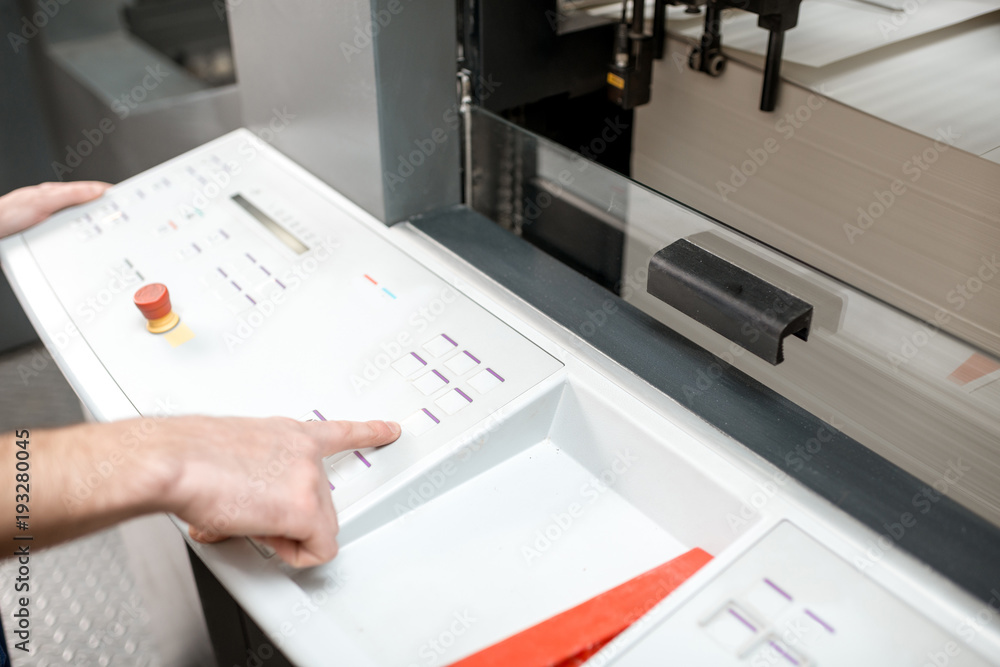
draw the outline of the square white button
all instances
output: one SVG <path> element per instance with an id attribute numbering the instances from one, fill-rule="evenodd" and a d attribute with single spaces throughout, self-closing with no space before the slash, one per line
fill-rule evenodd
<path id="1" fill-rule="evenodd" d="M 429 411 L 421 410 L 401 421 L 401 426 L 404 431 L 415 436 L 419 436 L 436 426 L 439 422 Z"/>
<path id="2" fill-rule="evenodd" d="M 456 347 L 455 343 L 443 334 L 441 334 L 426 342 L 422 347 L 435 357 L 439 357 L 449 352 Z"/>
<path id="3" fill-rule="evenodd" d="M 738 652 L 750 642 L 757 638 L 761 629 L 756 620 L 751 618 L 743 609 L 734 604 L 730 603 L 723 608 L 709 623 L 706 629 L 709 635 L 721 645 L 731 651 Z"/>
<path id="4" fill-rule="evenodd" d="M 468 351 L 464 351 L 445 361 L 445 366 L 457 375 L 463 375 L 470 370 L 479 364 L 479 360 L 471 355 Z"/>
<path id="5" fill-rule="evenodd" d="M 432 394 L 443 387 L 449 382 L 437 371 L 432 371 L 421 376 L 413 381 L 414 386 L 424 394 L 428 395 Z"/>
<path id="6" fill-rule="evenodd" d="M 774 617 L 784 609 L 792 600 L 791 596 L 782 588 L 769 579 L 764 579 L 757 583 L 744 599 L 758 611 L 763 618 L 770 619 Z"/>
<path id="7" fill-rule="evenodd" d="M 225 300 L 225 306 L 231 314 L 236 315 L 251 309 L 254 305 L 247 297 L 246 293 L 238 293 Z"/>
<path id="8" fill-rule="evenodd" d="M 210 287 L 220 285 L 224 283 L 228 283 L 230 272 L 221 267 L 215 267 L 200 276 L 200 282 L 204 285 Z"/>
<path id="9" fill-rule="evenodd" d="M 456 389 L 448 392 L 436 401 L 436 404 L 448 414 L 451 415 L 456 413 L 471 403 L 471 398 L 459 389 Z"/>
<path id="10" fill-rule="evenodd" d="M 481 394 L 485 394 L 500 385 L 503 380 L 500 376 L 496 374 L 489 369 L 486 369 L 478 373 L 468 380 L 469 384 L 477 391 Z"/>
<path id="11" fill-rule="evenodd" d="M 349 455 L 332 464 L 331 468 L 346 481 L 348 481 L 364 472 L 370 468 L 352 451 Z"/>
<path id="12" fill-rule="evenodd" d="M 426 366 L 426 362 L 420 357 L 414 353 L 410 353 L 391 364 L 393 368 L 404 377 L 408 378 Z"/>

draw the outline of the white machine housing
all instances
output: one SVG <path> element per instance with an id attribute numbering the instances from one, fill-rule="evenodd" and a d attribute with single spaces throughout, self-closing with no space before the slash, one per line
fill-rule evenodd
<path id="1" fill-rule="evenodd" d="M 590 664 L 855 665 L 916 664 L 985 665 L 1000 652 L 998 623 L 982 621 L 984 605 L 791 479 L 509 293 L 405 223 L 388 228 L 245 130 L 239 130 L 115 186 L 101 200 L 60 213 L 39 227 L 0 243 L 2 265 L 37 330 L 88 409 L 101 420 L 181 414 L 283 416 L 301 419 L 396 419 L 405 427 L 400 440 L 382 449 L 341 454 L 325 461 L 341 523 L 341 552 L 331 564 L 296 572 L 247 539 L 190 546 L 285 655 L 297 664 L 446 665 L 605 591 L 697 546 L 715 559 L 592 660 Z M 130 295 L 150 281 L 167 284 L 182 326 L 165 335 L 150 334 Z"/>

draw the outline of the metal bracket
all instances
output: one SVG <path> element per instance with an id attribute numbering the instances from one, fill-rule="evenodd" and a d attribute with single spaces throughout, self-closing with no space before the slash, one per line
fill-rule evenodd
<path id="1" fill-rule="evenodd" d="M 696 320 L 773 365 L 783 362 L 782 341 L 791 334 L 807 341 L 813 313 L 812 305 L 684 239 L 680 239 L 656 253 L 650 261 L 647 288 L 648 293 Z"/>

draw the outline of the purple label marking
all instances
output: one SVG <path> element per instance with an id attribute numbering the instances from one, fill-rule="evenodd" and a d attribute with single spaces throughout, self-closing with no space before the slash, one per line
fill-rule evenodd
<path id="1" fill-rule="evenodd" d="M 799 666 L 800 662 L 794 658 L 773 641 L 768 641 L 769 645 L 778 653 L 793 664 Z"/>
<path id="2" fill-rule="evenodd" d="M 234 280 L 230 280 L 231 284 L 239 291 L 242 291 L 242 289 Z"/>
<path id="3" fill-rule="evenodd" d="M 505 379 L 499 375 L 494 371 L 490 368 L 485 369 L 495 377 L 501 382 L 505 382 Z"/>
<path id="4" fill-rule="evenodd" d="M 226 272 L 220 267 L 217 267 L 217 271 L 225 278 L 228 278 L 228 276 Z"/>
<path id="5" fill-rule="evenodd" d="M 729 607 L 728 612 L 753 632 L 756 633 L 758 629 L 748 621 L 748 620 L 731 608 Z"/>
<path id="6" fill-rule="evenodd" d="M 382 290 L 385 293 L 393 299 L 397 299 L 396 295 L 395 295 L 390 291 L 387 289 L 383 287 Z"/>
<path id="7" fill-rule="evenodd" d="M 443 376 L 440 372 L 435 369 L 431 371 L 436 375 L 443 381 L 447 384 L 450 383 L 448 379 Z"/>
<path id="8" fill-rule="evenodd" d="M 416 358 L 422 365 L 426 366 L 427 362 L 420 357 L 417 353 L 413 352 L 411 352 L 412 356 Z"/>
<path id="9" fill-rule="evenodd" d="M 256 263 L 257 263 L 254 257 L 247 252 L 248 253 L 245 253 L 246 256 L 251 262 Z"/>
<path id="10" fill-rule="evenodd" d="M 334 486 L 331 481 L 329 484 L 331 490 L 335 490 L 335 486 Z"/>
<path id="11" fill-rule="evenodd" d="M 270 271 L 269 271 L 262 265 L 259 266 L 259 267 L 266 275 L 270 277 L 271 275 Z"/>
<path id="12" fill-rule="evenodd" d="M 439 424 L 440 420 L 433 415 L 428 409 L 422 407 L 422 411 L 436 423 L 434 424 Z"/>
<path id="13" fill-rule="evenodd" d="M 195 243 L 191 243 L 192 247 L 198 252 L 201 253 L 202 251 L 199 246 Z"/>
<path id="14" fill-rule="evenodd" d="M 441 336 L 450 343 L 454 346 L 457 347 L 457 343 L 447 335 L 442 333 Z"/>
<path id="15" fill-rule="evenodd" d="M 245 296 L 253 305 L 257 305 L 257 303 L 249 294 L 245 294 Z"/>
<path id="16" fill-rule="evenodd" d="M 284 290 L 284 289 L 288 289 L 286 287 L 280 280 L 276 279 L 275 278 L 275 282 Z"/>
<path id="17" fill-rule="evenodd" d="M 354 453 L 366 466 L 370 469 L 371 465 L 360 452 L 356 450 Z"/>
<path id="18" fill-rule="evenodd" d="M 808 616 L 814 620 L 831 633 L 835 633 L 834 628 L 821 619 L 816 615 L 808 609 L 805 609 L 804 613 Z"/>
<path id="19" fill-rule="evenodd" d="M 791 601 L 794 599 L 790 595 L 778 586 L 768 578 L 764 578 L 764 582 L 782 596 L 786 598 L 787 600 Z"/>
<path id="20" fill-rule="evenodd" d="M 223 229 L 219 229 L 220 234 L 226 239 L 228 240 L 230 238 L 228 234 Z"/>
<path id="21" fill-rule="evenodd" d="M 456 388 L 455 391 L 461 396 L 466 399 L 469 403 L 473 402 L 473 399 L 472 399 L 464 392 L 459 388 Z"/>
<path id="22" fill-rule="evenodd" d="M 465 350 L 464 353 L 466 355 L 471 359 L 477 364 L 481 363 L 479 359 L 478 359 L 474 356 L 467 350 Z"/>
<path id="23" fill-rule="evenodd" d="M 314 409 L 312 412 L 316 415 L 318 419 L 322 421 L 326 421 L 326 419 L 318 410 Z"/>

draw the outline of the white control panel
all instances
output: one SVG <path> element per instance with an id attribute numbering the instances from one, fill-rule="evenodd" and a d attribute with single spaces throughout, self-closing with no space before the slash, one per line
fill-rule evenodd
<path id="1" fill-rule="evenodd" d="M 72 383 L 94 412 L 108 419 L 138 414 L 281 415 L 299 420 L 394 419 L 404 426 L 400 440 L 385 448 L 342 453 L 327 460 L 329 483 L 341 521 L 340 552 L 331 563 L 299 572 L 285 566 L 267 550 L 242 539 L 192 547 L 280 650 L 296 664 L 405 665 L 439 667 L 475 653 L 621 584 L 697 546 L 715 558 L 656 609 L 594 659 L 594 664 L 653 665 L 980 665 L 987 637 L 947 631 L 974 602 L 939 583 L 902 588 L 926 574 L 903 561 L 888 558 L 878 583 L 843 560 L 869 534 L 789 482 L 758 512 L 745 513 L 748 503 L 772 482 L 755 456 L 624 370 L 605 363 L 563 329 L 488 285 L 466 267 L 449 265 L 411 229 L 389 229 L 242 129 L 116 186 L 98 201 L 68 211 L 0 245 L 0 256 L 26 309 Z M 180 323 L 165 333 L 151 333 L 132 299 L 136 289 L 151 283 L 165 283 Z M 734 516 L 746 517 L 753 541 L 733 528 Z M 462 279 L 475 286 L 476 302 L 453 285 Z M 885 573 L 908 572 L 887 588 Z M 400 248 L 439 268 L 441 277 Z"/>
<path id="2" fill-rule="evenodd" d="M 823 665 L 942 665 L 973 667 L 990 665 L 959 640 L 927 619 L 924 615 L 898 599 L 791 523 L 782 522 L 705 586 L 695 598 L 675 612 L 623 657 L 618 664 L 631 667 L 659 664 L 710 665 L 740 667 L 805 667 Z"/>
<path id="3" fill-rule="evenodd" d="M 163 412 L 253 416 L 281 415 L 301 419 L 392 419 L 403 423 L 403 439 L 382 451 L 353 452 L 332 457 L 328 471 L 336 505 L 341 510 L 561 368 L 561 364 L 384 239 L 380 224 L 334 193 L 308 185 L 248 131 L 238 131 L 115 187 L 97 202 L 62 213 L 22 237 L 80 335 L 138 411 L 146 416 Z M 181 325 L 166 334 L 151 334 L 131 298 L 138 287 L 155 281 L 166 285 Z"/>

